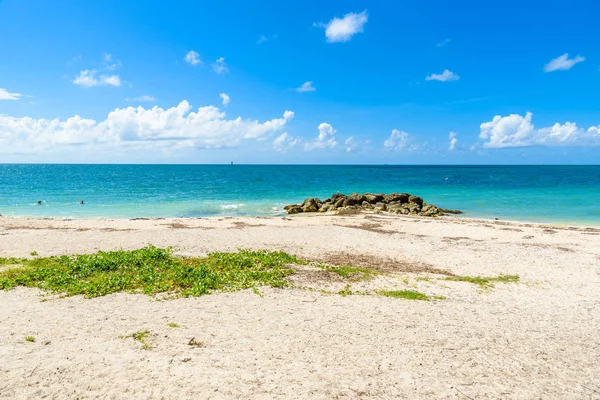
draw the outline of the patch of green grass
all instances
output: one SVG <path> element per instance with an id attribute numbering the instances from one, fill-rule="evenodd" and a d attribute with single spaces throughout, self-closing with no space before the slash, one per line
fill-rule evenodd
<path id="1" fill-rule="evenodd" d="M 444 280 L 453 281 L 469 282 L 478 285 L 482 288 L 485 289 L 493 287 L 495 283 L 518 283 L 520 279 L 519 275 L 501 275 L 496 277 L 467 276 L 451 276 L 444 278 Z"/>
<path id="2" fill-rule="evenodd" d="M 35 342 L 36 340 L 34 336 L 26 336 L 25 339 L 28 342 Z"/>
<path id="3" fill-rule="evenodd" d="M 33 251 L 29 253 L 31 254 L 30 255 L 35 257 L 36 256 L 40 255 L 36 252 L 38 251 Z"/>
<path id="4" fill-rule="evenodd" d="M 29 260 L 20 260 L 23 265 L 0 272 L 0 290 L 7 290 L 17 286 L 35 287 L 55 293 L 62 293 L 66 295 L 83 295 L 90 298 L 121 291 L 144 293 L 150 295 L 161 293 L 174 293 L 184 296 L 198 296 L 217 291 L 232 291 L 263 286 L 282 287 L 288 285 L 286 277 L 295 272 L 287 265 L 304 263 L 304 261 L 283 252 L 241 250 L 233 253 L 214 252 L 203 258 L 185 258 L 173 256 L 170 249 L 163 249 L 150 246 L 136 250 L 124 251 L 99 252 L 94 254 L 37 258 Z"/>
<path id="5" fill-rule="evenodd" d="M 381 290 L 377 292 L 380 295 L 388 297 L 405 299 L 410 300 L 430 300 L 430 297 L 422 293 L 414 291 L 408 290 Z"/>
<path id="6" fill-rule="evenodd" d="M 338 292 L 337 294 L 338 294 L 345 297 L 345 296 L 352 295 L 353 293 L 353 292 L 350 285 L 346 285 L 346 287 Z"/>
<path id="7" fill-rule="evenodd" d="M 166 326 L 172 328 L 180 328 L 180 325 L 179 325 L 175 323 L 171 322 L 172 323 L 167 323 Z"/>
<path id="8" fill-rule="evenodd" d="M 147 341 L 150 334 L 150 331 L 146 330 L 142 331 L 139 331 L 132 334 L 131 337 L 142 344 L 144 349 L 150 349 L 150 345 Z"/>
<path id="9" fill-rule="evenodd" d="M 19 265 L 26 261 L 25 259 L 15 258 L 4 258 L 0 257 L 0 266 L 9 265 Z"/>
<path id="10" fill-rule="evenodd" d="M 356 280 L 366 280 L 372 278 L 372 276 L 376 274 L 376 272 L 372 270 L 367 268 L 355 267 L 346 265 L 338 266 L 334 266 L 319 264 L 316 266 L 325 270 L 330 271 L 344 278 L 348 278 Z"/>

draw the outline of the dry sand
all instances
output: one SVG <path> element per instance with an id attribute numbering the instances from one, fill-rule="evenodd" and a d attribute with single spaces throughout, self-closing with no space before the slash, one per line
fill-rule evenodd
<path id="1" fill-rule="evenodd" d="M 368 215 L 350 216 L 316 216 L 309 217 L 134 220 L 51 220 L 0 218 L 0 257 L 25 257 L 35 250 L 40 256 L 138 248 L 146 245 L 173 246 L 179 254 L 194 255 L 245 248 L 283 250 L 307 258 L 383 267 L 387 274 L 368 282 L 348 282 L 341 279 L 316 279 L 303 271 L 293 278 L 297 284 L 336 291 L 351 283 L 352 290 L 409 289 L 447 298 L 433 301 L 411 301 L 372 295 L 329 295 L 305 289 L 261 289 L 263 298 L 250 291 L 162 301 L 142 295 L 116 294 L 93 299 L 48 297 L 38 290 L 19 288 L 0 294 L 0 398 L 218 399 L 223 398 L 266 399 L 272 398 L 457 399 L 600 399 L 600 229 L 569 228 L 448 218 L 433 219 Z M 472 283 L 441 281 L 443 271 L 459 275 L 519 274 L 521 283 L 499 284 L 485 292 Z M 143 330 L 150 331 L 149 350 L 128 335 Z M 32 343 L 24 340 L 29 334 L 37 339 Z M 188 344 L 193 337 L 200 345 Z M 172 321 L 181 327 L 167 327 Z"/>

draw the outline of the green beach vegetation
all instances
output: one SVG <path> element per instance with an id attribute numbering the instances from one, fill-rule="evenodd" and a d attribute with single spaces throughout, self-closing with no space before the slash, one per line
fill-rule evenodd
<path id="1" fill-rule="evenodd" d="M 377 292 L 377 293 L 383 296 L 402 299 L 411 300 L 430 300 L 430 297 L 422 293 L 416 291 L 408 290 L 381 290 Z"/>
<path id="2" fill-rule="evenodd" d="M 188 258 L 174 256 L 170 249 L 163 249 L 149 246 L 136 250 L 127 251 L 123 250 L 83 255 L 38 258 L 27 260 L 12 259 L 4 264 L 21 264 L 0 272 L 0 290 L 10 289 L 17 286 L 35 287 L 55 293 L 69 295 L 83 295 L 88 298 L 101 296 L 121 291 L 146 293 L 150 295 L 171 292 L 183 296 L 198 296 L 217 291 L 230 291 L 263 286 L 282 287 L 288 284 L 285 277 L 295 272 L 286 266 L 303 262 L 295 257 L 282 252 L 240 250 L 234 253 L 212 253 L 205 257 Z"/>
<path id="3" fill-rule="evenodd" d="M 0 257 L 0 266 L 13 265 L 19 265 L 23 264 L 26 260 L 25 259 L 15 258 L 4 258 Z"/>
<path id="4" fill-rule="evenodd" d="M 67 296 L 80 295 L 91 298 L 118 292 L 143 293 L 149 295 L 161 294 L 167 297 L 192 297 L 218 292 L 251 289 L 260 296 L 259 287 L 264 286 L 279 288 L 294 285 L 288 277 L 298 271 L 292 268 L 309 264 L 313 269 L 322 270 L 335 274 L 347 282 L 359 284 L 363 281 L 369 281 L 385 273 L 375 268 L 358 267 L 349 265 L 332 265 L 310 262 L 280 251 L 250 250 L 241 249 L 235 252 L 213 252 L 204 257 L 183 257 L 174 255 L 170 248 L 158 248 L 150 245 L 136 250 L 100 251 L 94 254 L 45 257 L 36 257 L 32 259 L 0 258 L 0 290 L 8 290 L 18 286 L 37 288 L 53 293 Z M 382 290 L 356 291 L 349 283 L 344 288 L 333 292 L 343 296 L 359 294 L 375 294 L 388 297 L 416 300 L 444 299 L 409 290 Z M 493 287 L 495 283 L 518 283 L 520 278 L 516 275 L 501 275 L 496 277 L 464 276 L 448 276 L 440 279 L 447 281 L 469 282 L 477 285 L 485 291 Z M 431 277 L 416 278 L 431 283 Z M 168 327 L 177 328 L 177 324 L 169 322 Z M 315 276 L 317 284 L 322 277 Z M 319 288 L 299 287 L 312 290 Z M 404 284 L 409 282 L 404 277 Z"/>
<path id="5" fill-rule="evenodd" d="M 150 335 L 150 331 L 146 330 L 142 331 L 139 331 L 132 334 L 131 337 L 135 340 L 142 344 L 143 349 L 150 349 L 151 347 L 148 341 Z"/>
<path id="6" fill-rule="evenodd" d="M 500 275 L 496 277 L 467 276 L 451 276 L 444 278 L 444 280 L 451 281 L 455 281 L 466 282 L 478 285 L 483 289 L 488 289 L 494 287 L 494 283 L 518 283 L 521 278 L 517 275 Z"/>
<path id="7" fill-rule="evenodd" d="M 357 267 L 347 265 L 335 266 L 320 264 L 316 266 L 324 270 L 332 272 L 344 278 L 348 278 L 354 280 L 358 280 L 369 279 L 377 273 L 375 271 L 369 268 Z"/>

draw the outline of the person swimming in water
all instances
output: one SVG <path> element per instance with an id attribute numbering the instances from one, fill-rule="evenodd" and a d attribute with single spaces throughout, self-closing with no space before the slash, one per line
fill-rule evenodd
<path id="1" fill-rule="evenodd" d="M 40 205 L 42 204 L 42 200 L 38 200 L 37 204 Z"/>
<path id="2" fill-rule="evenodd" d="M 85 203 L 82 199 L 79 203 L 80 205 L 84 205 Z"/>

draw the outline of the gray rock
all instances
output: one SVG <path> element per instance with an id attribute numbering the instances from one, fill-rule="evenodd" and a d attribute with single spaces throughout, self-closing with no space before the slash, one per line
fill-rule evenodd
<path id="1" fill-rule="evenodd" d="M 302 205 L 303 212 L 317 212 L 322 204 L 322 202 L 317 198 L 309 198 L 305 199 Z"/>
<path id="2" fill-rule="evenodd" d="M 339 199 L 345 199 L 347 196 L 343 194 L 339 193 L 338 193 L 331 195 L 331 202 L 335 204 Z"/>
<path id="3" fill-rule="evenodd" d="M 288 214 L 293 214 L 302 213 L 303 211 L 302 207 L 298 205 L 291 205 L 286 210 Z"/>
<path id="4" fill-rule="evenodd" d="M 375 207 L 367 201 L 364 201 L 362 204 L 362 208 L 365 209 L 372 209 Z"/>
<path id="5" fill-rule="evenodd" d="M 412 202 L 411 202 L 406 205 L 403 205 L 404 207 L 408 209 L 410 214 L 414 215 L 419 213 L 421 211 L 421 207 L 418 203 Z"/>
<path id="6" fill-rule="evenodd" d="M 364 195 L 366 201 L 371 204 L 375 204 L 382 201 L 384 198 L 384 194 L 377 194 L 367 193 Z"/>
<path id="7" fill-rule="evenodd" d="M 379 202 L 375 204 L 374 208 L 377 210 L 382 211 L 386 211 L 387 209 L 387 207 L 385 203 Z"/>
<path id="8" fill-rule="evenodd" d="M 441 212 L 451 214 L 462 214 L 463 212 L 459 210 L 445 209 L 440 209 Z"/>
<path id="9" fill-rule="evenodd" d="M 317 198 L 306 198 L 302 204 L 293 204 L 285 206 L 284 209 L 290 214 L 305 212 L 323 212 L 333 211 L 353 213 L 357 213 L 363 210 L 372 210 L 377 213 L 388 212 L 393 214 L 412 215 L 420 215 L 430 217 L 434 217 L 443 215 L 447 213 L 457 214 L 462 212 L 455 210 L 448 210 L 439 208 L 431 204 L 424 204 L 422 197 L 411 195 L 407 193 L 392 193 L 388 194 L 364 193 L 366 194 L 354 193 L 348 196 L 337 192 L 323 202 Z"/>
<path id="10" fill-rule="evenodd" d="M 321 207 L 320 207 L 318 211 L 321 212 L 325 212 L 330 211 L 336 208 L 334 206 L 331 202 L 326 202 L 324 203 L 323 203 Z"/>
<path id="11" fill-rule="evenodd" d="M 410 195 L 406 193 L 402 193 L 400 194 L 396 193 L 393 193 L 386 195 L 383 200 L 384 203 L 394 203 L 392 202 L 408 203 Z"/>
<path id="12" fill-rule="evenodd" d="M 388 204 L 386 210 L 391 213 L 400 214 L 406 214 L 408 213 L 408 209 L 398 202 L 396 202 L 392 204 Z"/>
<path id="13" fill-rule="evenodd" d="M 309 204 L 307 205 L 302 207 L 303 212 L 316 212 L 320 209 L 314 204 Z"/>
<path id="14" fill-rule="evenodd" d="M 434 217 L 435 216 L 439 216 L 443 215 L 443 212 L 435 206 L 430 204 L 424 204 L 422 208 L 421 209 L 421 215 L 424 216 Z"/>
<path id="15" fill-rule="evenodd" d="M 360 194 L 354 193 L 353 194 L 347 197 L 344 202 L 344 206 L 362 205 L 362 203 L 367 200 L 366 199 L 364 194 Z"/>
<path id="16" fill-rule="evenodd" d="M 420 207 L 423 206 L 423 202 L 424 203 L 422 198 L 417 196 L 412 196 L 412 195 L 408 198 L 408 202 L 411 203 L 415 203 L 419 205 Z"/>

